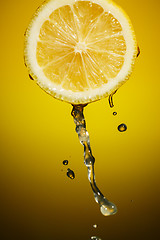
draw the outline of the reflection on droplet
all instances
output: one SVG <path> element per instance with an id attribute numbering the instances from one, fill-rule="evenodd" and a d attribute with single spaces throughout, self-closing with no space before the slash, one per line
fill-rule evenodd
<path id="1" fill-rule="evenodd" d="M 124 124 L 121 124 L 118 126 L 118 130 L 121 132 L 123 132 L 127 130 L 127 126 L 123 123 Z"/>
<path id="2" fill-rule="evenodd" d="M 113 112 L 113 115 L 116 116 L 117 114 L 117 112 Z"/>
<path id="3" fill-rule="evenodd" d="M 95 224 L 94 223 L 93 228 L 97 228 L 98 226 L 99 225 Z"/>
<path id="4" fill-rule="evenodd" d="M 116 205 L 110 202 L 106 199 L 104 197 L 103 203 L 100 208 L 101 213 L 105 216 L 108 216 L 116 214 L 117 210 L 117 209 Z"/>
<path id="5" fill-rule="evenodd" d="M 63 165 L 68 165 L 68 160 L 64 160 L 63 163 Z"/>
<path id="6" fill-rule="evenodd" d="M 96 236 L 93 236 L 89 239 L 94 240 L 102 240 L 102 239 Z"/>
<path id="7" fill-rule="evenodd" d="M 75 178 L 75 174 L 72 170 L 68 168 L 67 171 L 67 176 L 71 179 L 73 180 Z"/>

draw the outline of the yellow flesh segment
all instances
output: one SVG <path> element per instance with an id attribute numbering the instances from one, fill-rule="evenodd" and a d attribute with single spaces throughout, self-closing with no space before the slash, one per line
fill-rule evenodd
<path id="1" fill-rule="evenodd" d="M 126 52 L 126 45 L 121 26 L 119 22 L 114 18 L 112 14 L 108 12 L 104 12 L 103 8 L 97 4 L 86 1 L 77 1 L 72 6 L 66 5 L 56 10 L 49 16 L 49 20 L 44 22 L 40 30 L 39 39 L 37 43 L 37 62 L 42 69 L 46 77 L 56 84 L 61 85 L 65 90 L 79 91 L 83 91 L 100 87 L 102 84 L 106 83 L 117 76 L 123 65 Z"/>

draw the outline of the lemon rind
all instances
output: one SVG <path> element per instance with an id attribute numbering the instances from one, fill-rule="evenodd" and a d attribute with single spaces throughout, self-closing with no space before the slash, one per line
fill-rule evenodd
<path id="1" fill-rule="evenodd" d="M 137 54 L 137 43 L 135 34 L 130 20 L 126 13 L 116 4 L 110 0 L 93 0 L 91 2 L 97 3 L 106 9 L 108 6 L 111 12 L 120 22 L 122 26 L 123 31 L 129 31 L 123 35 L 128 36 L 127 43 L 130 39 L 130 49 L 126 52 L 131 55 L 128 57 L 127 61 L 131 61 L 126 63 L 128 68 L 126 74 L 122 74 L 122 69 L 116 77 L 119 80 L 113 79 L 110 83 L 104 84 L 96 89 L 92 89 L 87 91 L 79 92 L 74 92 L 70 90 L 66 90 L 48 80 L 39 66 L 39 70 L 40 74 L 37 74 L 36 68 L 37 70 L 38 65 L 35 67 L 31 58 L 32 58 L 31 50 L 33 50 L 33 45 L 31 35 L 34 36 L 34 32 L 36 28 L 36 20 L 41 17 L 41 25 L 44 21 L 41 15 L 44 11 L 49 12 L 54 10 L 50 10 L 50 6 L 54 3 L 56 7 L 57 0 L 47 0 L 37 9 L 26 31 L 25 36 L 25 47 L 24 52 L 25 60 L 29 73 L 40 87 L 49 94 L 57 99 L 74 104 L 83 104 L 99 100 L 106 97 L 116 90 L 126 82 L 129 78 L 132 72 L 134 67 Z M 62 4 L 66 5 L 66 0 L 58 0 L 59 4 L 57 8 Z M 67 4 L 76 2 L 74 0 L 67 0 Z M 126 69 L 125 62 L 122 68 Z M 34 50 L 36 50 L 36 46 L 34 46 Z M 121 23 L 123 18 L 123 24 Z M 91 1 L 91 0 L 84 0 L 87 1 Z M 121 17 L 121 21 L 119 20 Z M 122 75 L 120 78 L 120 74 Z M 45 83 L 44 78 L 46 81 Z"/>

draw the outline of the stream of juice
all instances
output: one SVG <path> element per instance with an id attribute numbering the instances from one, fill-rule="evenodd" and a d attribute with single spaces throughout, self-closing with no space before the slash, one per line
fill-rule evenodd
<path id="1" fill-rule="evenodd" d="M 87 168 L 88 172 L 88 179 L 90 183 L 94 196 L 96 202 L 99 204 L 101 213 L 105 216 L 107 216 L 115 214 L 117 212 L 117 208 L 116 205 L 111 202 L 106 198 L 105 197 L 99 189 L 96 184 L 94 168 L 95 159 L 93 155 L 92 154 L 90 143 L 89 134 L 86 129 L 86 123 L 83 112 L 84 108 L 87 105 L 73 105 L 73 108 L 71 114 L 73 116 L 75 125 L 76 125 L 76 131 L 78 135 L 80 143 L 84 146 L 84 162 Z M 112 98 L 111 101 L 113 103 Z"/>

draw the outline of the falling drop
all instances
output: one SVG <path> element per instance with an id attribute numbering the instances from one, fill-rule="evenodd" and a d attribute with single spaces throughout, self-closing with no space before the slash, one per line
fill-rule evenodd
<path id="1" fill-rule="evenodd" d="M 93 236 L 89 239 L 92 240 L 102 240 L 102 239 L 96 236 Z"/>
<path id="2" fill-rule="evenodd" d="M 124 124 L 121 124 L 118 126 L 118 130 L 121 132 L 123 132 L 127 130 L 127 126 L 123 123 Z"/>
<path id="3" fill-rule="evenodd" d="M 71 179 L 73 180 L 75 178 L 75 174 L 72 170 L 68 168 L 67 171 L 67 176 Z"/>
<path id="4" fill-rule="evenodd" d="M 140 47 L 138 45 L 137 52 L 137 58 L 140 54 Z"/>
<path id="5" fill-rule="evenodd" d="M 116 116 L 117 114 L 117 112 L 113 112 L 113 115 Z"/>
<path id="6" fill-rule="evenodd" d="M 99 225 L 95 224 L 94 223 L 93 228 L 97 228 L 98 226 Z"/>
<path id="7" fill-rule="evenodd" d="M 63 165 L 68 165 L 68 160 L 64 160 L 63 163 Z"/>
<path id="8" fill-rule="evenodd" d="M 109 95 L 109 100 L 108 98 L 110 107 L 111 108 L 115 107 L 114 106 L 113 100 L 113 96 L 117 91 L 118 90 L 115 91 Z"/>
<path id="9" fill-rule="evenodd" d="M 101 205 L 100 209 L 101 213 L 105 216 L 109 216 L 115 214 L 117 212 L 117 208 L 116 205 L 109 201 L 108 201 L 105 197 L 101 203 Z"/>

